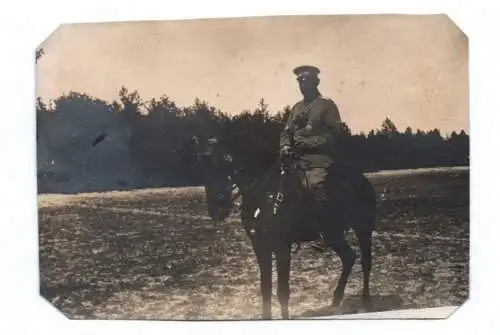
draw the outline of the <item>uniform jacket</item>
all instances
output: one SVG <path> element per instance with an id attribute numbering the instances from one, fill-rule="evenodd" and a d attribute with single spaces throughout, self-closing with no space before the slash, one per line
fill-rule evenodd
<path id="1" fill-rule="evenodd" d="M 298 152 L 303 154 L 305 159 L 311 161 L 313 167 L 326 167 L 333 162 L 333 147 L 336 133 L 337 135 L 341 128 L 341 118 L 336 104 L 329 98 L 319 96 L 311 102 L 299 101 L 293 106 L 288 120 L 280 137 L 280 148 L 286 145 L 291 146 L 289 133 L 293 133 L 294 145 Z"/>

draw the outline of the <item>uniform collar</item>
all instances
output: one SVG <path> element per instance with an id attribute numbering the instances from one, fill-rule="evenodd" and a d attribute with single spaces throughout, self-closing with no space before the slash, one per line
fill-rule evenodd
<path id="1" fill-rule="evenodd" d="M 316 97 L 309 101 L 308 101 L 304 98 L 303 97 L 302 102 L 306 104 L 308 103 L 312 103 L 316 101 L 317 100 L 323 96 L 319 93 Z"/>

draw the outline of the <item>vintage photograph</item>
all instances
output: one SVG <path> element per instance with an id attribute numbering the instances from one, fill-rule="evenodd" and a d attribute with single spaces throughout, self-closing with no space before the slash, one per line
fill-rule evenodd
<path id="1" fill-rule="evenodd" d="M 367 317 L 446 318 L 469 298 L 469 41 L 463 31 L 446 15 L 386 15 L 326 15 L 196 19 L 191 20 L 71 23 L 61 25 L 34 49 L 36 68 L 36 119 L 40 295 L 68 318 L 120 320 L 241 320 Z"/>

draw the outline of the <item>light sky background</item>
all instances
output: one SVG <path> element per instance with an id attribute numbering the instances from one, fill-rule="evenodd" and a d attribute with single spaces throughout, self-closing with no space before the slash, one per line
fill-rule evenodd
<path id="1" fill-rule="evenodd" d="M 72 90 L 89 94 L 108 101 L 116 100 L 122 84 L 130 90 L 137 90 L 144 100 L 167 95 L 181 106 L 192 104 L 196 96 L 228 114 L 235 114 L 247 109 L 254 109 L 262 96 L 273 112 L 302 99 L 292 71 L 297 65 L 310 64 L 320 67 L 320 90 L 323 95 L 332 98 L 338 105 L 342 118 L 354 132 L 367 131 L 379 127 L 385 117 L 390 117 L 401 131 L 408 126 L 425 130 L 437 128 L 444 134 L 464 129 L 469 134 L 468 38 L 446 15 L 340 15 L 333 16 L 259 17 L 234 19 L 76 24 L 62 26 L 40 45 L 46 52 L 37 64 L 36 93 L 45 100 L 53 99 Z"/>

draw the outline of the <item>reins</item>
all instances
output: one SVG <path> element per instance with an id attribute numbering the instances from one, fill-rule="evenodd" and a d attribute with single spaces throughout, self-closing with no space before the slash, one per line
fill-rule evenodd
<path id="1" fill-rule="evenodd" d="M 231 198 L 231 202 L 233 202 L 239 197 L 243 194 L 251 190 L 251 189 L 264 182 L 272 175 L 273 171 L 281 165 L 283 164 L 281 158 L 280 160 L 272 166 L 259 178 L 254 179 L 254 180 L 250 183 L 242 190 L 238 190 L 238 192 Z M 296 156 L 294 159 L 303 161 L 308 162 L 308 161 L 300 157 Z M 279 190 L 282 187 L 278 187 Z M 282 171 L 281 168 L 280 171 Z"/>
<path id="2" fill-rule="evenodd" d="M 279 162 L 269 168 L 261 177 L 255 179 L 246 186 L 243 190 L 239 189 L 237 193 L 231 198 L 231 202 L 233 202 L 239 197 L 243 194 L 249 191 L 253 188 L 257 186 L 259 184 L 264 182 L 265 181 L 272 175 L 273 171 L 281 162 Z"/>
<path id="3" fill-rule="evenodd" d="M 237 184 L 231 187 L 231 191 L 238 187 L 237 193 L 231 196 L 230 203 L 234 203 L 234 201 L 244 194 L 250 191 L 259 185 L 268 180 L 275 170 L 282 172 L 282 168 L 279 168 L 283 166 L 283 157 L 280 157 L 277 162 L 265 171 L 262 176 L 256 178 L 250 182 L 242 189 L 239 188 Z M 232 133 L 229 137 L 247 137 L 252 139 L 262 148 L 268 151 L 268 152 L 280 155 L 280 151 L 275 149 L 268 144 L 259 137 L 251 133 L 244 131 Z M 293 155 L 293 159 L 296 161 L 302 161 L 307 163 L 311 163 L 309 161 L 297 155 Z M 231 177 L 235 177 L 235 173 L 233 172 Z"/>
<path id="4" fill-rule="evenodd" d="M 271 175 L 274 169 L 278 168 L 279 166 L 283 164 L 282 157 L 280 157 L 277 162 L 273 165 L 260 177 L 255 179 L 246 186 L 243 190 L 239 190 L 231 199 L 231 204 L 239 197 L 244 193 L 248 192 L 253 188 L 267 180 Z M 259 146 L 271 152 L 276 154 L 280 154 L 280 151 L 273 148 L 267 143 L 257 136 L 251 133 L 242 131 L 240 132 L 233 133 L 231 137 L 236 136 L 247 136 L 252 138 L 258 142 Z M 309 164 L 309 161 L 297 155 L 293 155 L 293 159 L 297 161 L 301 161 L 305 162 Z"/>

